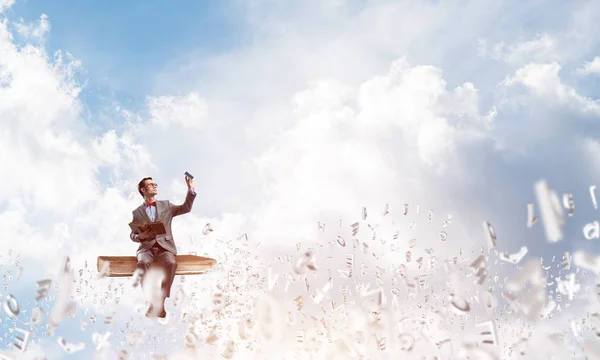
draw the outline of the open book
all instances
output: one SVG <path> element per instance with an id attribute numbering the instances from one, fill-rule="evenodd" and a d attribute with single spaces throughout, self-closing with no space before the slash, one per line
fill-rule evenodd
<path id="1" fill-rule="evenodd" d="M 156 233 L 156 235 L 161 235 L 166 234 L 166 230 L 164 225 L 162 221 L 157 221 L 155 222 L 145 223 L 145 224 L 133 222 L 129 223 L 129 225 L 133 232 L 134 231 L 138 230 L 136 231 L 142 232 L 149 229 L 153 229 Z"/>

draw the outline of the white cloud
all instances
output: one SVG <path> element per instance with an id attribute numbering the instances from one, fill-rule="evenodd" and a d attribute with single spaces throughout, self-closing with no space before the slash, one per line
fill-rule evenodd
<path id="1" fill-rule="evenodd" d="M 163 96 L 157 97 L 149 97 L 148 102 L 148 107 L 152 121 L 163 126 L 168 126 L 171 124 L 176 124 L 188 128 L 202 128 L 206 120 L 207 110 L 207 105 L 205 100 L 195 93 L 191 93 L 184 97 Z"/>
<path id="2" fill-rule="evenodd" d="M 592 61 L 589 61 L 585 63 L 584 64 L 579 70 L 578 68 L 578 72 L 582 74 L 600 74 L 600 57 L 596 56 Z"/>
<path id="3" fill-rule="evenodd" d="M 17 32 L 22 36 L 29 39 L 30 38 L 38 40 L 43 41 L 48 33 L 49 33 L 51 28 L 49 20 L 47 15 L 42 14 L 37 24 L 26 24 L 22 18 L 19 23 L 16 24 Z"/>
<path id="4" fill-rule="evenodd" d="M 318 208 L 327 213 L 341 208 L 348 217 L 366 203 L 382 206 L 389 194 L 397 193 L 396 184 L 400 175 L 413 174 L 420 170 L 444 173 L 447 168 L 454 166 L 452 174 L 463 171 L 455 153 L 463 142 L 471 139 L 471 134 L 485 134 L 482 118 L 477 112 L 478 105 L 475 90 L 469 83 L 453 92 L 447 91 L 439 70 L 433 67 L 421 66 L 412 67 L 402 60 L 395 63 L 388 75 L 376 77 L 362 84 L 355 90 L 331 81 L 317 82 L 308 90 L 302 91 L 294 96 L 295 125 L 280 135 L 279 140 L 257 160 L 263 170 L 263 176 L 270 180 L 271 187 L 267 194 L 272 199 L 265 219 L 269 224 L 269 232 L 280 226 L 282 230 L 295 221 L 314 223 L 321 215 Z M 406 190 L 400 192 L 404 194 L 416 189 Z"/>
<path id="5" fill-rule="evenodd" d="M 14 4 L 15 0 L 0 0 L 0 13 L 4 11 L 4 10 L 9 8 Z"/>
<path id="6" fill-rule="evenodd" d="M 529 64 L 517 70 L 514 76 L 506 78 L 503 84 L 510 86 L 517 84 L 522 84 L 535 95 L 544 97 L 548 100 L 558 101 L 573 107 L 583 112 L 599 113 L 600 109 L 600 101 L 581 96 L 574 88 L 564 84 L 558 75 L 562 67 L 557 63 L 553 62 L 551 63 L 537 63 Z"/>
<path id="7" fill-rule="evenodd" d="M 118 149 L 118 140 L 116 132 L 113 129 L 103 135 L 101 139 L 95 139 L 92 145 L 95 152 L 97 156 L 109 164 L 117 164 L 121 159 Z"/>
<path id="8" fill-rule="evenodd" d="M 212 58 L 199 58 L 190 71 L 211 69 L 211 77 L 205 78 L 215 91 L 197 85 L 195 78 L 158 89 L 164 96 L 147 98 L 148 119 L 120 106 L 115 111 L 123 127 L 92 133 L 82 120 L 81 86 L 73 78 L 81 64 L 60 54 L 52 59 L 36 46 L 16 47 L 7 26 L 0 26 L 0 171 L 6 174 L 0 199 L 0 228 L 5 230 L 3 245 L 11 247 L 47 270 L 57 265 L 38 260 L 70 254 L 76 270 L 87 260 L 92 275 L 97 255 L 133 255 L 136 247 L 129 239 L 127 223 L 141 201 L 135 185 L 146 174 L 160 179 L 160 197 L 181 203 L 186 189 L 181 175 L 186 169 L 195 174 L 198 196 L 192 213 L 174 220 L 174 230 L 180 252 L 196 251 L 216 258 L 228 267 L 212 275 L 186 278 L 182 286 L 202 296 L 202 309 L 211 309 L 211 292 L 245 250 L 255 271 L 269 263 L 290 270 L 285 254 L 294 254 L 296 243 L 318 249 L 320 269 L 328 260 L 343 267 L 343 253 L 356 252 L 355 273 L 362 271 L 361 262 L 373 273 L 376 266 L 388 266 L 412 251 L 411 273 L 417 271 L 416 259 L 432 247 L 441 262 L 448 255 L 471 259 L 483 244 L 481 222 L 490 219 L 498 232 L 498 251 L 518 248 L 526 238 L 532 257 L 560 251 L 545 244 L 539 226 L 529 231 L 525 228 L 525 205 L 532 197 L 531 183 L 545 174 L 564 188 L 594 181 L 593 173 L 575 155 L 583 153 L 593 160 L 598 144 L 573 119 L 598 116 L 597 104 L 568 82 L 560 71 L 563 57 L 558 40 L 547 34 L 520 44 L 516 34 L 505 34 L 505 44 L 491 54 L 521 68 L 509 74 L 493 67 L 491 83 L 479 72 L 452 66 L 464 61 L 486 67 L 476 55 L 477 37 L 499 37 L 486 23 L 499 15 L 488 9 L 510 14 L 494 1 L 427 4 L 375 2 L 353 13 L 349 3 L 336 3 L 337 9 L 300 7 L 299 12 L 285 12 L 291 30 L 273 32 L 283 22 L 263 16 L 274 8 L 254 10 L 258 39 L 251 47 Z M 127 287 L 118 315 L 119 324 L 127 322 L 142 294 Z M 108 291 L 108 278 L 81 287 L 86 307 L 100 309 L 91 299 Z M 355 250 L 349 225 L 358 219 L 363 205 L 369 210 L 368 221 L 361 222 L 360 245 L 369 244 L 371 251 Z M 518 131 L 534 144 L 517 163 L 508 157 Z M 281 294 L 290 306 L 297 293 L 307 294 L 301 281 L 291 285 L 293 291 Z M 544 121 L 537 108 L 551 109 L 545 131 L 531 130 Z M 324 271 L 309 279 L 313 290 L 327 280 Z M 341 233 L 349 244 L 343 249 L 327 244 Z M 200 230 L 209 221 L 217 231 L 203 237 Z M 254 283 L 240 302 L 262 292 Z M 399 232 L 395 254 L 389 253 L 395 231 Z M 327 233 L 319 232 L 316 221 L 327 221 Z M 380 222 L 376 238 L 366 225 Z M 252 247 L 236 236 L 247 231 Z M 453 224 L 442 228 L 442 224 L 450 212 Z M 410 216 L 403 216 L 403 203 L 410 204 Z M 445 38 L 439 30 L 447 26 L 453 32 Z M 390 204 L 390 215 L 381 217 L 385 204 Z M 181 86 L 190 90 L 182 97 L 176 89 Z M 314 16 L 315 26 L 307 27 L 306 19 Z M 448 240 L 442 242 L 439 231 L 447 231 Z M 162 328 L 137 324 L 159 333 Z M 590 214 L 578 206 L 578 217 Z M 408 243 L 412 237 L 419 242 L 412 249 Z M 455 20 L 458 12 L 471 21 Z M 497 91 L 507 91 L 500 99 L 495 97 Z M 572 136 L 561 142 L 557 134 Z M 578 174 L 574 185 L 568 174 Z M 577 142 L 588 135 L 585 146 Z M 456 44 L 470 43 L 470 50 Z M 430 208 L 434 220 L 426 220 Z M 408 229 L 413 220 L 418 228 Z M 517 92 L 517 84 L 527 91 Z"/>
<path id="9" fill-rule="evenodd" d="M 81 125 L 76 121 L 81 105 L 77 97 L 79 89 L 72 76 L 79 63 L 68 61 L 59 53 L 51 63 L 43 52 L 30 45 L 18 50 L 13 44 L 6 23 L 1 23 L 0 28 L 0 67 L 10 80 L 7 86 L 0 87 L 0 114 L 2 130 L 1 137 L 2 157 L 0 163 L 0 171 L 19 175 L 4 179 L 3 185 L 5 190 L 0 197 L 0 204 L 16 196 L 24 198 L 30 204 L 30 210 L 49 210 L 64 214 L 69 213 L 78 205 L 91 199 L 97 188 L 94 179 L 95 166 L 88 161 L 87 152 L 77 137 L 84 135 Z"/>
<path id="10" fill-rule="evenodd" d="M 479 51 L 481 55 L 511 64 L 516 65 L 522 64 L 530 62 L 560 60 L 560 55 L 558 51 L 558 40 L 546 33 L 542 34 L 538 34 L 534 39 L 516 43 L 512 45 L 507 45 L 502 42 L 494 44 L 489 49 L 486 40 L 480 40 L 480 44 Z"/>
<path id="11" fill-rule="evenodd" d="M 114 129 L 109 130 L 100 137 L 93 139 L 91 143 L 93 153 L 98 162 L 98 165 L 109 167 L 112 171 L 113 181 L 117 181 L 123 177 L 135 174 L 145 173 L 151 170 L 156 170 L 156 165 L 153 163 L 151 153 L 147 147 L 137 142 L 133 134 L 139 127 L 135 125 L 131 124 L 129 128 L 119 135 Z"/>
<path id="12" fill-rule="evenodd" d="M 215 95 L 235 88 L 231 96 L 242 99 L 232 116 L 251 129 L 257 126 L 267 134 L 270 142 L 249 144 L 257 147 L 256 163 L 264 180 L 263 206 L 253 214 L 252 235 L 271 245 L 291 248 L 298 242 L 305 246 L 319 236 L 315 223 L 325 219 L 329 228 L 337 226 L 339 218 L 345 226 L 358 217 L 362 206 L 367 206 L 370 214 L 377 213 L 387 201 L 398 211 L 399 202 L 435 204 L 434 209 L 447 207 L 462 215 L 454 231 L 451 249 L 442 248 L 437 237 L 418 234 L 417 239 L 427 238 L 442 257 L 459 248 L 481 245 L 481 220 L 488 217 L 500 230 L 502 248 L 518 246 L 523 239 L 539 238 L 525 230 L 525 204 L 531 196 L 531 184 L 542 172 L 565 182 L 564 186 L 575 186 L 563 179 L 563 174 L 576 173 L 584 166 L 576 157 L 581 149 L 572 135 L 581 135 L 576 118 L 596 115 L 595 103 L 561 78 L 559 61 L 575 56 L 561 51 L 558 40 L 547 34 L 523 43 L 511 36 L 497 55 L 519 68 L 504 83 L 480 86 L 482 75 L 470 72 L 470 67 L 458 75 L 453 67 L 443 67 L 444 73 L 464 84 L 450 91 L 439 66 L 410 65 L 404 60 L 394 62 L 391 71 L 385 71 L 392 59 L 374 58 L 382 42 L 389 46 L 387 54 L 412 49 L 407 43 L 427 43 L 433 53 L 440 48 L 426 41 L 426 30 L 409 32 L 415 39 L 407 40 L 399 30 L 386 23 L 363 28 L 361 22 L 351 22 L 354 28 L 328 32 L 329 26 L 319 33 L 269 38 L 247 51 L 219 57 L 213 61 L 200 59 L 197 69 L 210 68 L 213 77 L 220 73 L 226 83 L 213 89 Z M 525 152 L 518 166 L 510 157 L 513 152 L 496 146 L 506 140 L 514 146 L 513 137 L 504 138 L 509 127 L 528 138 L 544 120 L 535 110 L 522 111 L 527 106 L 552 108 L 551 121 L 529 141 L 541 150 Z M 377 4 L 360 15 L 373 21 L 372 14 L 387 15 L 402 24 L 399 8 L 406 10 L 406 4 L 387 3 L 388 7 Z M 258 93 L 270 99 L 292 99 L 291 112 L 262 103 Z M 274 63 L 288 64 L 287 80 L 275 81 Z M 471 56 L 464 53 L 454 63 L 472 63 Z M 249 114 L 271 114 L 270 121 L 260 121 Z M 493 75 L 501 80 L 508 74 L 493 67 Z M 507 95 L 498 99 L 488 94 L 505 90 Z M 294 51 L 310 54 L 295 62 Z M 303 23 L 292 16 L 288 29 Z M 264 27 L 276 30 L 281 23 L 276 20 Z M 530 245 L 530 251 L 540 253 L 542 245 Z M 520 84 L 528 91 L 519 94 L 513 89 Z M 443 22 L 432 15 L 425 24 Z M 353 42 L 344 42 L 347 33 L 355 37 Z M 434 10 L 415 7 L 420 14 Z M 515 110 L 507 106 L 517 101 L 520 106 Z M 245 91 L 251 92 L 251 101 L 245 101 Z M 377 234 L 384 237 L 388 234 L 379 227 Z M 397 212 L 392 218 L 403 224 Z M 591 181 L 586 172 L 581 182 Z M 237 133 L 232 125 L 226 130 Z M 361 41 L 372 37 L 373 42 Z"/>
<path id="13" fill-rule="evenodd" d="M 583 160 L 584 163 L 588 164 L 590 168 L 594 169 L 594 172 L 600 174 L 600 164 L 598 164 L 597 160 L 600 153 L 600 143 L 597 139 L 591 138 L 587 138 L 589 139 L 585 139 L 582 146 L 584 147 L 586 156 Z"/>

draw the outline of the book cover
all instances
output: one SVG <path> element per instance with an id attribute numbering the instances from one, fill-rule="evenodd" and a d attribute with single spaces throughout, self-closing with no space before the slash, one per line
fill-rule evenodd
<path id="1" fill-rule="evenodd" d="M 142 232 L 149 229 L 153 229 L 156 233 L 156 235 L 161 235 L 166 234 L 166 229 L 162 221 L 157 221 L 155 222 L 145 223 L 145 224 L 133 222 L 129 223 L 129 225 L 133 232 L 134 231 L 138 230 L 136 231 Z"/>

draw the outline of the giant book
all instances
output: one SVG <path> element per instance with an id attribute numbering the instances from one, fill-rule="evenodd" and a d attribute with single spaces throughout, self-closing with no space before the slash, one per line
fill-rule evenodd
<path id="1" fill-rule="evenodd" d="M 136 269 L 137 262 L 137 258 L 133 256 L 99 256 L 97 260 L 97 266 L 98 272 L 104 272 L 104 275 L 108 277 L 121 277 L 132 276 Z M 176 271 L 176 275 L 194 275 L 203 274 L 216 264 L 216 259 L 193 255 L 178 255 L 175 257 L 178 265 Z M 156 262 L 152 262 L 152 267 L 158 266 Z"/>

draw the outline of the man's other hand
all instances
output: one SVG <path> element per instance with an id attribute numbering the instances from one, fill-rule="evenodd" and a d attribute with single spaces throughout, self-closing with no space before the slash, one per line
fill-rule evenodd
<path id="1" fill-rule="evenodd" d="M 139 239 L 143 241 L 150 239 L 156 236 L 156 232 L 152 229 L 149 229 L 139 233 Z"/>

